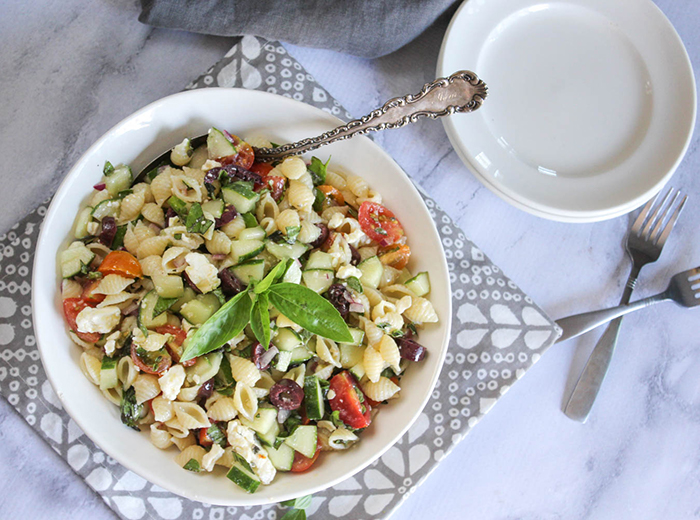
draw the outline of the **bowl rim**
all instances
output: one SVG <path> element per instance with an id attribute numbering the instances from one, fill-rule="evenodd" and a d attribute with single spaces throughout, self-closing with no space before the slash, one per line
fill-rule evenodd
<path id="1" fill-rule="evenodd" d="M 67 400 L 59 390 L 61 384 L 57 382 L 56 374 L 48 366 L 42 344 L 47 344 L 49 331 L 42 329 L 37 318 L 37 290 L 38 264 L 44 262 L 47 255 L 55 260 L 56 251 L 45 251 L 42 246 L 51 232 L 51 223 L 56 217 L 59 205 L 67 197 L 69 181 L 81 171 L 87 158 L 105 142 L 119 136 L 120 129 L 162 104 L 206 95 L 216 91 L 228 91 L 234 96 L 242 94 L 263 98 L 272 97 L 283 98 L 270 93 L 242 88 L 211 87 L 184 91 L 160 98 L 125 117 L 105 132 L 75 161 L 61 182 L 47 209 L 37 241 L 33 263 L 31 304 L 35 334 L 42 364 L 52 387 L 66 412 L 96 446 L 123 466 L 153 484 L 186 499 L 226 506 L 248 506 L 272 504 L 325 490 L 357 474 L 377 460 L 401 439 L 420 416 L 431 396 L 443 367 L 451 336 L 452 316 L 452 294 L 447 260 L 437 227 L 419 191 L 411 179 L 391 156 L 372 140 L 365 136 L 357 136 L 354 140 L 361 140 L 395 167 L 397 173 L 401 172 L 408 180 L 407 186 L 421 202 L 421 208 L 429 222 L 442 251 L 440 269 L 446 289 L 445 316 L 441 316 L 441 332 L 439 359 L 430 377 L 429 391 L 425 393 L 413 414 L 400 431 L 367 460 L 335 478 L 308 488 L 302 493 L 281 492 L 274 499 L 253 494 L 232 493 L 233 500 L 222 501 L 191 492 L 188 487 L 179 487 L 164 477 L 161 472 L 152 470 L 145 464 L 136 466 L 122 456 L 120 450 L 105 449 L 98 439 L 94 438 L 81 413 L 75 413 L 80 403 Z M 285 102 L 301 105 L 322 123 L 328 123 L 330 129 L 345 122 L 323 110 L 308 104 L 285 97 Z M 177 129 L 170 129 L 171 134 Z"/>

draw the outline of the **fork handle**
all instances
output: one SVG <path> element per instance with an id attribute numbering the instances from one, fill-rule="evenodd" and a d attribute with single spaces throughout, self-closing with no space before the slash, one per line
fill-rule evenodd
<path id="1" fill-rule="evenodd" d="M 418 94 L 393 98 L 367 115 L 318 136 L 272 148 L 255 148 L 256 160 L 266 162 L 280 159 L 286 156 L 302 154 L 328 144 L 372 131 L 399 128 L 409 123 L 413 123 L 423 117 L 436 118 L 455 113 L 470 112 L 479 108 L 487 95 L 487 85 L 471 71 L 459 71 L 446 78 L 439 78 L 425 85 Z"/>
<path id="2" fill-rule="evenodd" d="M 557 324 L 562 328 L 563 332 L 558 341 L 559 342 L 574 338 L 602 325 L 630 313 L 668 299 L 665 293 L 646 298 L 627 305 L 622 305 L 606 309 L 578 314 L 557 320 Z"/>

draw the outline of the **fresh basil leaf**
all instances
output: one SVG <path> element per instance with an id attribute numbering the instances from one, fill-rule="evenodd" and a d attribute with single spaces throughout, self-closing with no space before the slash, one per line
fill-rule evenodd
<path id="1" fill-rule="evenodd" d="M 269 273 L 256 285 L 254 291 L 257 295 L 267 291 L 271 286 L 275 282 L 285 274 L 287 267 L 287 260 L 281 260 L 275 267 L 271 269 Z"/>
<path id="2" fill-rule="evenodd" d="M 103 173 L 105 176 L 109 176 L 113 174 L 115 169 L 113 165 L 108 161 L 106 161 L 103 168 Z"/>
<path id="3" fill-rule="evenodd" d="M 281 519 L 282 520 L 306 520 L 307 516 L 305 510 L 301 509 L 289 509 Z"/>
<path id="4" fill-rule="evenodd" d="M 247 291 L 240 293 L 230 300 L 208 319 L 195 333 L 192 337 L 187 339 L 185 348 L 180 363 L 213 351 L 217 349 L 240 333 L 245 327 L 249 320 L 252 301 Z"/>
<path id="5" fill-rule="evenodd" d="M 204 234 L 213 223 L 204 216 L 201 204 L 195 203 L 190 207 L 185 224 L 188 232 L 195 233 Z"/>
<path id="6" fill-rule="evenodd" d="M 123 246 L 124 237 L 126 233 L 127 229 L 127 224 L 122 226 L 118 226 L 115 236 L 112 243 L 111 250 L 117 250 Z"/>
<path id="7" fill-rule="evenodd" d="M 301 228 L 300 226 L 288 226 L 290 227 L 286 227 L 286 235 L 288 243 L 295 243 L 300 232 Z"/>
<path id="8" fill-rule="evenodd" d="M 323 208 L 323 203 L 325 200 L 325 194 L 320 190 L 314 186 L 313 194 L 314 192 L 315 199 L 312 206 L 314 211 L 318 213 L 322 212 Z"/>
<path id="9" fill-rule="evenodd" d="M 292 507 L 296 509 L 304 509 L 308 508 L 311 504 L 312 500 L 312 495 L 309 495 L 282 502 L 281 506 Z"/>
<path id="10" fill-rule="evenodd" d="M 186 220 L 188 211 L 186 202 L 178 198 L 177 196 L 173 195 L 167 201 L 168 204 L 182 220 Z"/>
<path id="11" fill-rule="evenodd" d="M 218 444 L 222 447 L 225 447 L 227 441 L 226 434 L 222 431 L 221 427 L 216 424 L 212 424 L 207 430 L 206 435 L 213 443 Z"/>
<path id="12" fill-rule="evenodd" d="M 121 418 L 122 423 L 131 428 L 139 432 L 138 421 L 141 417 L 143 410 L 143 404 L 136 404 L 135 388 L 132 386 L 123 392 L 120 406 Z"/>
<path id="13" fill-rule="evenodd" d="M 294 283 L 279 283 L 270 287 L 268 294 L 270 302 L 285 316 L 305 329 L 323 337 L 339 342 L 352 343 L 353 339 L 347 325 L 335 307 L 327 300 L 309 288 Z"/>
<path id="14" fill-rule="evenodd" d="M 347 287 L 361 294 L 363 293 L 363 287 L 359 279 L 358 278 L 353 276 L 346 279 L 346 283 Z"/>
<path id="15" fill-rule="evenodd" d="M 200 472 L 201 468 L 199 463 L 196 459 L 192 458 L 182 467 L 185 469 L 194 472 Z"/>
<path id="16" fill-rule="evenodd" d="M 269 348 L 270 340 L 270 319 L 268 309 L 269 302 L 267 295 L 263 293 L 264 294 L 259 294 L 251 309 L 250 318 L 250 323 L 253 333 L 258 341 L 266 350 Z"/>
<path id="17" fill-rule="evenodd" d="M 172 306 L 180 298 L 165 298 L 159 297 L 154 307 L 152 318 L 154 318 L 158 316 L 164 312 Z"/>
<path id="18" fill-rule="evenodd" d="M 242 216 L 244 222 L 247 228 L 257 227 L 259 224 L 255 216 L 251 213 L 243 213 Z"/>
<path id="19" fill-rule="evenodd" d="M 233 379 L 229 360 L 228 355 L 223 355 L 222 358 L 219 371 L 216 375 L 214 379 L 214 389 L 220 393 L 221 391 L 230 387 L 235 383 L 234 379 Z"/>
<path id="20" fill-rule="evenodd" d="M 314 185 L 320 185 L 325 184 L 326 177 L 327 173 L 327 167 L 330 161 L 330 156 L 328 160 L 325 164 L 320 160 L 316 156 L 312 157 L 310 165 L 307 168 L 311 175 Z"/>

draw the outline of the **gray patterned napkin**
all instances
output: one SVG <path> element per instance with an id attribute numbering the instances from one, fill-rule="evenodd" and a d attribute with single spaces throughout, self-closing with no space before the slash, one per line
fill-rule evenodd
<path id="1" fill-rule="evenodd" d="M 307 512 L 316 520 L 337 518 L 368 519 L 387 519 L 491 407 L 558 337 L 558 327 L 464 235 L 430 197 L 422 195 L 438 228 L 447 257 L 453 294 L 453 330 L 445 365 L 428 405 L 408 433 L 375 463 L 353 477 L 321 493 L 316 494 Z M 122 519 L 207 519 L 274 520 L 285 514 L 279 506 L 243 507 L 220 507 L 186 500 L 146 481 L 108 457 L 83 433 L 63 409 L 43 371 L 34 335 L 30 300 L 32 264 L 37 235 L 47 207 L 44 203 L 0 238 L 0 393 L 81 477 L 87 482 Z M 187 88 L 240 86 L 265 90 L 303 101 L 340 116 L 350 117 L 342 108 L 277 42 L 245 36 L 223 59 Z"/>

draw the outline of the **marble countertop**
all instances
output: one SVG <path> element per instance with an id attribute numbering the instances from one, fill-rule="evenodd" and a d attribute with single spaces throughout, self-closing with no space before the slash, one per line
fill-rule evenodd
<path id="1" fill-rule="evenodd" d="M 455 518 L 501 519 L 622 519 L 697 518 L 700 514 L 700 364 L 697 315 L 666 304 L 627 318 L 618 350 L 590 420 L 584 425 L 568 420 L 560 410 L 598 336 L 593 334 L 553 347 L 478 425 L 395 515 L 396 519 Z M 3 145 L 0 181 L 12 188 L 0 190 L 0 233 L 53 192 L 70 165 L 106 130 L 133 111 L 162 96 L 179 91 L 224 54 L 232 40 L 150 28 L 137 22 L 138 4 L 135 0 L 35 2 L 8 1 L 0 18 L 0 141 Z M 573 225 L 546 221 L 514 209 L 482 186 L 457 159 L 439 122 L 427 121 L 401 130 L 378 134 L 376 140 L 422 185 L 490 257 L 554 318 L 617 302 L 629 267 L 622 245 L 630 217 L 592 224 Z M 0 398 L 0 518 L 114 518 L 114 514 L 30 428 L 4 400 Z M 288 50 L 353 114 L 362 114 L 392 96 L 413 91 L 434 77 L 435 62 L 448 19 L 441 19 L 418 39 L 392 55 L 373 60 L 287 45 Z M 661 260 L 646 269 L 639 297 L 663 289 L 670 274 L 700 263 L 700 159 L 697 133 L 671 184 L 691 194 L 689 204 Z M 700 56 L 700 11 L 696 0 L 656 0 L 684 40 L 697 73 Z"/>

